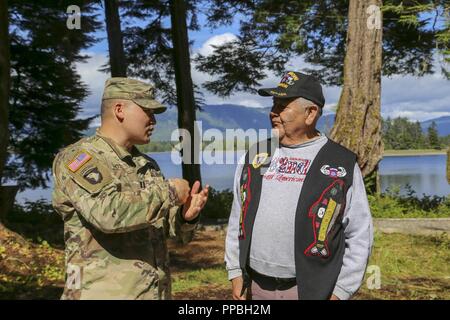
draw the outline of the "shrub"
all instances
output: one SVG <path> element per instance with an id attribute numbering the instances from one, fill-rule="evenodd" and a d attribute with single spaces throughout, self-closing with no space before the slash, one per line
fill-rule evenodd
<path id="1" fill-rule="evenodd" d="M 228 220 L 231 210 L 233 199 L 233 193 L 228 189 L 222 191 L 218 191 L 211 187 L 210 188 L 208 200 L 201 214 L 202 216 L 202 222 L 209 219 L 224 219 Z"/>
<path id="2" fill-rule="evenodd" d="M 402 196 L 398 187 L 388 189 L 386 193 L 379 195 L 368 195 L 371 212 L 373 217 L 378 218 L 437 218 L 450 217 L 450 197 L 446 197 L 423 195 L 422 198 L 417 197 L 416 192 L 412 189 L 410 185 L 406 185 L 406 195 Z"/>

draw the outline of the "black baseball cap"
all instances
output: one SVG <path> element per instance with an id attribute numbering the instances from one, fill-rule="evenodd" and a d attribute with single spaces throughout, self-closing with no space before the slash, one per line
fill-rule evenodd
<path id="1" fill-rule="evenodd" d="M 276 88 L 263 88 L 258 90 L 258 94 L 262 96 L 271 96 L 279 98 L 287 98 L 302 97 L 315 103 L 319 107 L 323 108 L 325 101 L 322 90 L 322 86 L 316 78 L 310 75 L 292 71 L 288 71 L 282 78 L 280 82 Z"/>

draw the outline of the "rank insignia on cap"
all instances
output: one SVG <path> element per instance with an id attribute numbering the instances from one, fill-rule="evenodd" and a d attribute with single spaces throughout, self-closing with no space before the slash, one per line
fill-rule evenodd
<path id="1" fill-rule="evenodd" d="M 261 166 L 265 162 L 269 155 L 267 154 L 269 153 L 260 153 L 256 155 L 255 156 L 252 162 L 252 166 L 256 169 Z"/>
<path id="2" fill-rule="evenodd" d="M 68 168 L 73 172 L 75 172 L 90 160 L 92 157 L 89 153 L 85 152 L 81 152 L 83 153 L 78 154 L 75 159 L 68 164 Z"/>
<path id="3" fill-rule="evenodd" d="M 280 87 L 286 88 L 289 86 L 293 85 L 295 81 L 299 80 L 298 76 L 293 72 L 287 72 L 282 78 L 279 84 L 277 85 Z"/>

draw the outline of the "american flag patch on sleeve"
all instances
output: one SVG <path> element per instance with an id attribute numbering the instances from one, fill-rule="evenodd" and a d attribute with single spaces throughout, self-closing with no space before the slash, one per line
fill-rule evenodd
<path id="1" fill-rule="evenodd" d="M 91 155 L 86 152 L 81 152 L 83 153 L 78 154 L 75 159 L 68 164 L 68 168 L 73 172 L 75 172 L 92 158 Z"/>

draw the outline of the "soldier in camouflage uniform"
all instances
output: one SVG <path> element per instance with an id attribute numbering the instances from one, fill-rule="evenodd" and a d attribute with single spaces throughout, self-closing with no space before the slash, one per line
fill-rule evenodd
<path id="1" fill-rule="evenodd" d="M 208 197 L 208 186 L 200 190 L 198 180 L 189 191 L 188 182 L 182 179 L 164 179 L 156 162 L 146 155 L 138 151 L 134 145 L 148 143 L 155 123 L 154 113 L 163 112 L 166 108 L 153 99 L 153 87 L 140 81 L 124 78 L 112 78 L 106 81 L 102 102 L 102 124 L 94 136 L 83 139 L 61 151 L 54 160 L 53 169 L 54 182 L 53 205 L 64 221 L 64 233 L 66 261 L 66 281 L 62 299 L 171 299 L 171 287 L 166 240 L 167 236 L 177 237 L 185 242 L 189 240 L 198 220 L 198 216 Z"/>

